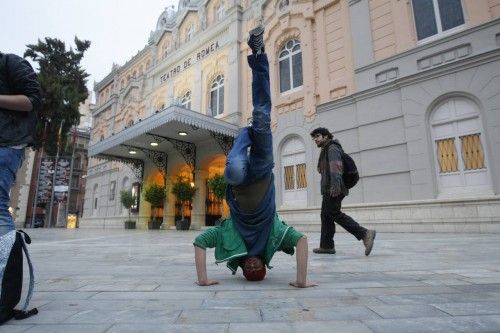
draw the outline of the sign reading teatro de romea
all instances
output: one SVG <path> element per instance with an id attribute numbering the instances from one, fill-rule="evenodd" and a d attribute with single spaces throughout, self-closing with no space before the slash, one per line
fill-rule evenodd
<path id="1" fill-rule="evenodd" d="M 160 76 L 160 84 L 164 83 L 171 78 L 175 77 L 177 75 L 203 59 L 214 52 L 219 49 L 220 45 L 219 46 L 219 41 L 215 41 L 198 50 L 192 55 L 179 62 L 177 65 L 171 68 L 165 73 Z"/>

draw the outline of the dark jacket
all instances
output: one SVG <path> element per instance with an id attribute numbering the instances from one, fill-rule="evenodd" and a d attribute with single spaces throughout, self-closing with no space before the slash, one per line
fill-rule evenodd
<path id="1" fill-rule="evenodd" d="M 343 170 L 343 165 L 341 152 L 342 148 L 338 140 L 334 139 L 326 143 L 321 149 L 317 167 L 318 171 L 321 175 L 321 194 L 335 197 L 341 194 L 347 197 L 349 191 L 345 186 L 342 178 Z"/>
<path id="2" fill-rule="evenodd" d="M 34 140 L 36 122 L 38 117 L 38 110 L 41 104 L 40 89 L 36 74 L 28 61 L 14 54 L 6 54 L 0 53 L 0 95 L 23 95 L 29 98 L 34 108 L 30 112 L 8 110 L 4 108 L 0 108 L 0 146 L 7 147 L 7 146 L 30 145 Z"/>
<path id="3" fill-rule="evenodd" d="M 236 228 L 245 242 L 248 252 L 248 256 L 261 256 L 265 249 L 276 213 L 275 194 L 274 175 L 271 173 L 266 192 L 262 192 L 263 196 L 257 209 L 252 212 L 245 212 L 239 204 L 232 190 L 232 186 L 227 186 L 226 193 L 226 200 L 230 209 L 230 214 Z"/>

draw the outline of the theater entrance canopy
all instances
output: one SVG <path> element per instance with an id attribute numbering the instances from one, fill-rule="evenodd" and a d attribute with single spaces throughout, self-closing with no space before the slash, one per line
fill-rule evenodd
<path id="1" fill-rule="evenodd" d="M 144 164 L 147 160 L 152 162 L 165 177 L 167 173 L 168 155 L 179 153 L 194 173 L 196 167 L 197 147 L 201 142 L 205 144 L 210 140 L 219 147 L 221 152 L 227 155 L 239 130 L 239 126 L 178 106 L 171 106 L 162 111 L 154 114 L 147 118 L 139 121 L 119 132 L 90 146 L 88 155 L 95 158 L 122 162 L 130 166 L 135 175 L 142 181 L 144 174 Z"/>

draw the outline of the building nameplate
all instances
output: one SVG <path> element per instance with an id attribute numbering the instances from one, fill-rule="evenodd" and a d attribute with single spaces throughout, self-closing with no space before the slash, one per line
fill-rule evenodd
<path id="1" fill-rule="evenodd" d="M 202 60 L 219 49 L 220 45 L 219 41 L 215 41 L 197 50 L 195 53 L 188 57 L 182 60 L 172 67 L 166 72 L 160 76 L 160 84 L 164 84 L 168 80 L 174 77 L 183 71 L 189 68 L 196 63 Z"/>

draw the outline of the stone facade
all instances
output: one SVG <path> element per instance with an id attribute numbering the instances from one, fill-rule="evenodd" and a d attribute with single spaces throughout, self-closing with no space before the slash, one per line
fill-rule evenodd
<path id="1" fill-rule="evenodd" d="M 361 180 L 345 201 L 345 210 L 361 222 L 385 231 L 497 231 L 500 182 L 500 135 L 500 86 L 498 80 L 500 72 L 500 0 L 472 0 L 454 1 L 455 20 L 450 29 L 446 25 L 445 16 L 435 7 L 437 32 L 422 38 L 418 20 L 421 9 L 411 1 L 385 0 L 289 1 L 210 1 L 182 1 L 175 12 L 170 8 L 161 14 L 147 46 L 123 66 L 115 66 L 110 74 L 95 86 L 97 105 L 94 115 L 92 143 L 112 142 L 113 136 L 123 131 L 140 127 L 140 122 L 174 105 L 181 105 L 198 113 L 241 127 L 251 121 L 251 77 L 245 60 L 249 50 L 245 42 L 247 33 L 259 20 L 265 24 L 266 51 L 270 61 L 273 104 L 273 122 L 278 209 L 286 220 L 307 230 L 319 230 L 319 174 L 315 171 L 319 151 L 310 139 L 309 132 L 319 126 L 328 127 L 353 157 L 360 171 Z M 121 163 L 94 159 L 89 170 L 83 226 L 120 227 L 125 213 L 117 200 L 110 200 L 109 182 L 115 182 L 116 191 L 130 187 L 133 182 L 144 180 L 143 184 L 159 181 L 159 171 L 146 160 L 144 178 L 140 180 Z M 192 206 L 194 229 L 205 225 L 206 178 L 223 170 L 225 156 L 218 146 L 202 139 L 197 142 L 196 169 L 192 170 L 200 190 Z M 191 171 L 180 154 L 169 154 L 167 186 L 179 175 Z M 165 226 L 173 225 L 175 199 L 170 195 L 164 214 Z M 445 148 L 453 150 L 451 159 L 452 171 L 445 170 Z M 141 201 L 139 221 L 146 221 L 149 214 L 148 206 Z M 224 88 L 222 100 L 214 100 L 214 91 L 220 91 L 221 81 Z"/>

